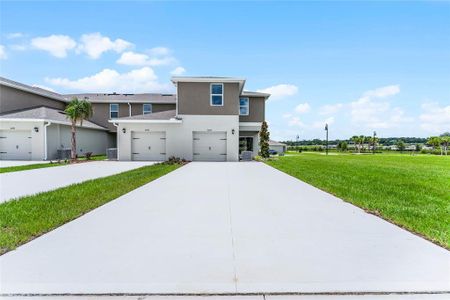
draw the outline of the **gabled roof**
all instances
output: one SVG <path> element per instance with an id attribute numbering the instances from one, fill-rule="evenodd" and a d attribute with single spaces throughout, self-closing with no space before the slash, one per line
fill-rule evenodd
<path id="1" fill-rule="evenodd" d="M 2 77 L 0 77 L 0 85 L 2 85 L 14 88 L 25 91 L 31 93 L 46 97 L 64 102 L 68 102 L 62 95 L 48 90 L 37 87 L 30 86 L 25 84 L 21 83 Z"/>
<path id="2" fill-rule="evenodd" d="M 78 94 L 67 94 L 63 96 L 69 101 L 74 97 L 76 97 L 79 99 L 85 99 L 92 103 L 129 103 L 127 102 L 136 103 L 151 103 L 172 104 L 176 104 L 176 95 L 174 94 L 143 93 L 137 94 L 128 94 L 106 93 L 82 93 Z"/>
<path id="3" fill-rule="evenodd" d="M 147 114 L 137 115 L 109 120 L 110 123 L 182 123 L 181 119 L 176 118 L 176 110 L 168 110 L 170 111 L 165 111 Z"/>
<path id="4" fill-rule="evenodd" d="M 49 122 L 61 124 L 70 125 L 71 123 L 64 112 L 57 109 L 44 106 L 40 106 L 27 109 L 19 110 L 11 112 L 4 113 L 0 115 L 0 121 L 36 121 Z M 97 129 L 107 130 L 107 128 L 101 126 L 94 123 L 90 121 L 84 120 L 82 127 Z"/>
<path id="5" fill-rule="evenodd" d="M 278 142 L 273 140 L 269 140 L 269 145 L 276 146 L 287 146 L 286 144 Z"/>
<path id="6" fill-rule="evenodd" d="M 217 83 L 238 83 L 239 85 L 239 90 L 241 93 L 245 84 L 245 78 L 231 77 L 209 76 L 172 76 L 171 81 L 175 84 L 179 82 L 196 82 Z"/>

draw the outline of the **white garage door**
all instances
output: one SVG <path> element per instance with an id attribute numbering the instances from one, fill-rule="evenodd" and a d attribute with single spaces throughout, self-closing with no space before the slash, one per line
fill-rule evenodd
<path id="1" fill-rule="evenodd" d="M 143 161 L 162 161 L 166 160 L 166 136 L 165 132 L 132 132 L 131 137 L 132 138 L 131 142 L 132 160 Z"/>
<path id="2" fill-rule="evenodd" d="M 193 132 L 193 161 L 226 161 L 227 155 L 226 157 L 227 143 L 226 132 L 210 132 Z"/>
<path id="3" fill-rule="evenodd" d="M 0 132 L 0 159 L 5 160 L 31 160 L 31 131 L 2 130 Z"/>

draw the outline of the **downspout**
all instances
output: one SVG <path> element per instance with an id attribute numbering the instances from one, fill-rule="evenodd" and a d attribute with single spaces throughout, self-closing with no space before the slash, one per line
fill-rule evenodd
<path id="1" fill-rule="evenodd" d="M 132 110 L 131 111 L 131 106 L 130 102 L 127 102 L 127 103 L 129 107 L 129 114 L 130 118 L 132 114 L 131 112 Z"/>
<path id="2" fill-rule="evenodd" d="M 116 127 L 116 132 L 117 132 L 116 136 L 116 140 L 117 156 L 117 160 L 119 160 L 119 142 L 120 134 L 118 128 L 118 124 L 113 122 L 112 124 Z"/>
<path id="3" fill-rule="evenodd" d="M 47 136 L 47 127 L 53 123 L 49 122 L 48 123 L 44 125 L 44 144 L 45 148 L 44 153 L 44 160 L 47 160 L 48 158 L 48 153 Z"/>

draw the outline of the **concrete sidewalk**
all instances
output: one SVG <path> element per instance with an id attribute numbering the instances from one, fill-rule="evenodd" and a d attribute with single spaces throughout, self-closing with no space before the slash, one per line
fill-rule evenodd
<path id="1" fill-rule="evenodd" d="M 129 162 L 107 161 L 92 161 L 64 166 L 62 166 L 22 171 L 0 174 L 0 203 L 16 198 L 24 196 L 52 190 L 58 188 L 96 178 L 108 176 L 155 163 L 153 162 Z"/>
<path id="2" fill-rule="evenodd" d="M 433 292 L 450 291 L 450 252 L 341 200 L 261 163 L 192 163 L 133 191 L 79 218 L 0 257 L 0 293 L 34 293 L 38 294 L 67 293 L 201 293 L 298 293 Z M 399 298 L 394 295 L 390 299 L 430 299 L 418 297 Z"/>

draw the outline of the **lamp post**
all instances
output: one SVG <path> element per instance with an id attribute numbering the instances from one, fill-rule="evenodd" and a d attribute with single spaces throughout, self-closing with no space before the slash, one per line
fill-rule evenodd
<path id="1" fill-rule="evenodd" d="M 375 150 L 376 138 L 376 131 L 373 132 L 372 148 L 373 155 L 375 154 Z"/>
<path id="2" fill-rule="evenodd" d="M 326 138 L 326 155 L 328 155 L 328 124 L 325 124 Z"/>

